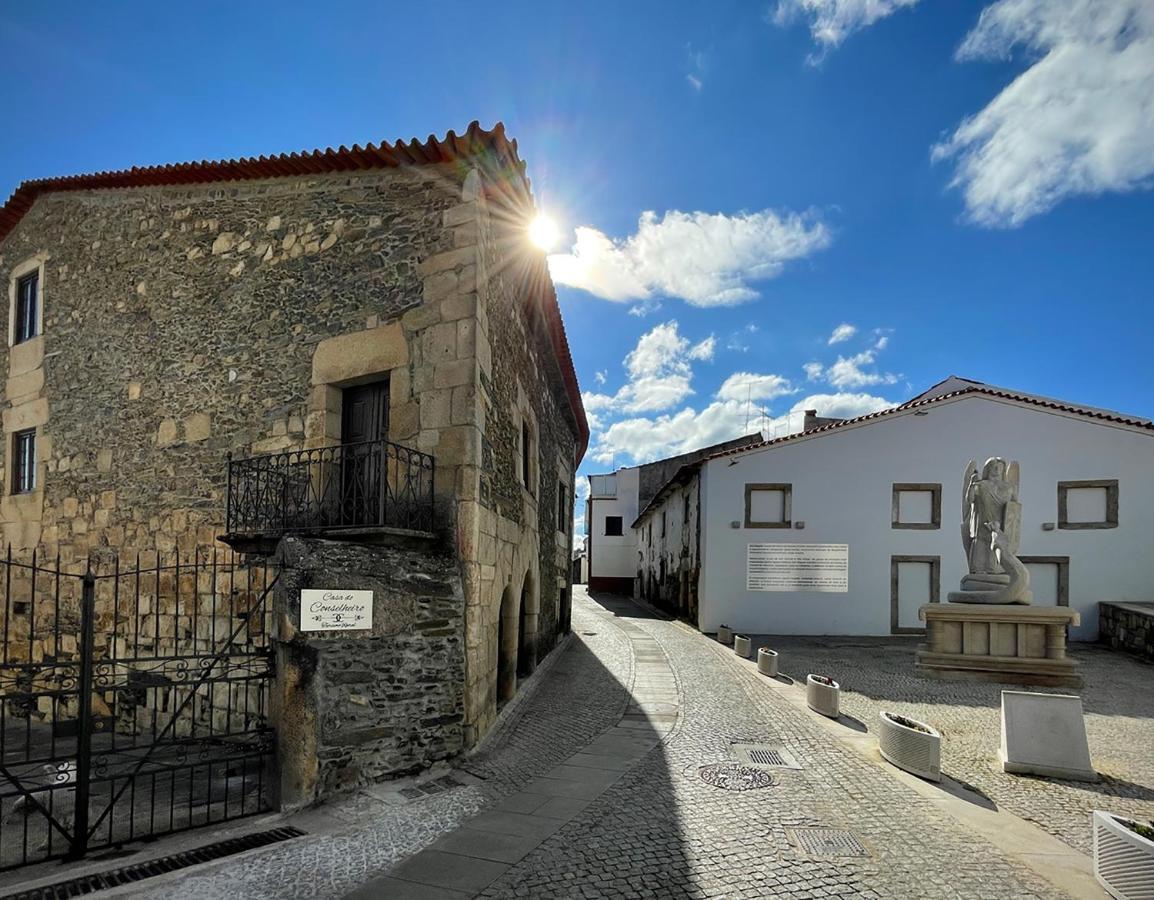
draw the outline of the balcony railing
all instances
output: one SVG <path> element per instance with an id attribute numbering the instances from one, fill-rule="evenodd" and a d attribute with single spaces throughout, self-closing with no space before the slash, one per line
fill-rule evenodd
<path id="1" fill-rule="evenodd" d="M 382 440 L 228 460 L 227 525 L 228 534 L 272 536 L 295 533 L 318 533 L 360 529 L 391 528 L 423 532 L 433 531 L 434 461 L 433 456 Z"/>

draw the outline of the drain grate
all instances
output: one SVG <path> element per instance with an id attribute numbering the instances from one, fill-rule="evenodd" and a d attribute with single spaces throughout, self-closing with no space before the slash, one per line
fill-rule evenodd
<path id="1" fill-rule="evenodd" d="M 447 775 L 434 780 L 400 790 L 399 794 L 408 800 L 416 800 L 443 792 L 454 788 L 463 786 L 461 782 Z"/>
<path id="2" fill-rule="evenodd" d="M 811 857 L 818 858 L 841 857 L 869 857 L 869 851 L 857 836 L 849 830 L 823 827 L 808 827 L 788 829 L 793 841 L 800 850 Z"/>
<path id="3" fill-rule="evenodd" d="M 790 753 L 781 747 L 767 744 L 744 744 L 740 743 L 731 745 L 732 750 L 740 762 L 746 765 L 776 768 L 800 769 L 801 767 Z"/>
<path id="4" fill-rule="evenodd" d="M 766 788 L 773 785 L 772 777 L 764 769 L 730 764 L 709 764 L 698 769 L 698 775 L 702 781 L 712 786 L 731 791 L 743 791 Z"/>
<path id="5" fill-rule="evenodd" d="M 137 882 L 163 874 L 293 838 L 304 836 L 305 832 L 293 827 L 283 827 L 267 831 L 258 832 L 230 839 L 191 850 L 103 872 L 78 877 L 65 881 L 4 895 L 0 900 L 53 900 L 78 896 Z"/>

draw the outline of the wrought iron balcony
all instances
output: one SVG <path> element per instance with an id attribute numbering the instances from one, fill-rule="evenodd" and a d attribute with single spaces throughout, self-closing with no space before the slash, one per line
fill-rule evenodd
<path id="1" fill-rule="evenodd" d="M 382 440 L 228 460 L 227 539 L 235 546 L 247 539 L 270 539 L 289 534 L 317 534 L 397 529 L 412 532 L 432 532 L 434 524 L 434 459 L 430 455 Z"/>

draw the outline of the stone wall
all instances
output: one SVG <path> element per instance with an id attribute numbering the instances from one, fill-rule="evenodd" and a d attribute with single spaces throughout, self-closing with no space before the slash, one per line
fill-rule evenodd
<path id="1" fill-rule="evenodd" d="M 1101 602 L 1099 606 L 1099 641 L 1117 649 L 1136 654 L 1154 662 L 1154 603 L 1125 603 Z"/>
<path id="2" fill-rule="evenodd" d="M 474 548 L 466 557 L 468 678 L 466 710 L 469 741 L 484 733 L 495 716 L 498 698 L 505 699 L 516 686 L 511 670 L 520 642 L 526 643 L 530 667 L 553 647 L 565 616 L 562 599 L 570 598 L 573 500 L 577 426 L 567 402 L 559 368 L 540 311 L 546 292 L 552 290 L 541 253 L 527 243 L 523 226 L 482 201 L 478 217 L 478 299 L 479 417 L 481 424 L 481 467 L 477 474 L 475 502 L 461 517 L 461 546 Z M 526 487 L 521 454 L 522 426 L 527 424 L 530 437 L 530 471 Z M 560 529 L 559 492 L 565 485 L 565 530 Z"/>
<path id="3" fill-rule="evenodd" d="M 444 211 L 460 203 L 460 175 L 434 166 L 366 173 L 202 186 L 57 193 L 41 197 L 0 247 L 0 277 L 6 282 L 32 259 L 42 260 L 43 335 L 13 348 L 0 347 L 8 377 L 4 405 L 5 433 L 37 425 L 40 469 L 36 494 L 5 498 L 0 508 L 6 540 L 19 552 L 35 549 L 82 560 L 92 548 L 183 550 L 213 542 L 224 520 L 225 453 L 269 452 L 303 446 L 310 431 L 323 441 L 327 409 L 314 400 L 314 352 L 327 337 L 372 330 L 387 321 L 405 323 L 406 368 L 393 379 L 396 421 L 402 429 L 420 419 L 407 369 L 435 349 L 424 335 L 427 317 L 416 316 L 428 289 L 422 263 L 453 248 L 454 233 L 444 225 Z"/>
<path id="4" fill-rule="evenodd" d="M 652 506 L 638 521 L 636 532 L 640 555 L 638 592 L 648 602 L 695 623 L 697 609 L 697 587 L 700 570 L 699 556 L 698 475 L 667 485 Z M 662 535 L 663 518 L 666 531 Z"/>
<path id="5" fill-rule="evenodd" d="M 464 681 L 463 631 L 465 606 L 459 570 L 454 556 L 423 546 L 407 548 L 288 538 L 281 542 L 277 560 L 282 569 L 274 600 L 279 631 L 277 688 L 273 706 L 278 738 L 282 806 L 292 808 L 424 767 L 457 754 L 463 747 Z M 373 590 L 373 626 L 370 632 L 300 632 L 300 590 L 310 588 Z"/>

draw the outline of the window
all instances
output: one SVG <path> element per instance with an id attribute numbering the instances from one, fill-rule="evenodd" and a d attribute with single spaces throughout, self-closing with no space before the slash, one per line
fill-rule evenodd
<path id="1" fill-rule="evenodd" d="M 18 432 L 13 435 L 12 452 L 12 493 L 18 494 L 32 492 L 35 487 L 36 450 L 35 445 L 36 435 L 35 428 Z"/>
<path id="2" fill-rule="evenodd" d="M 661 537 L 664 539 L 666 536 L 666 511 L 663 510 L 661 517 Z"/>
<path id="3" fill-rule="evenodd" d="M 683 523 L 688 523 L 690 518 L 690 496 L 687 491 L 683 499 Z"/>
<path id="4" fill-rule="evenodd" d="M 792 485 L 781 483 L 745 484 L 745 528 L 792 528 L 791 503 Z"/>
<path id="5" fill-rule="evenodd" d="M 17 282 L 16 298 L 14 312 L 15 320 L 13 326 L 13 344 L 19 344 L 36 336 L 38 332 L 39 310 L 39 272 L 34 272 L 20 278 Z"/>
<path id="6" fill-rule="evenodd" d="M 567 485 L 563 482 L 559 482 L 558 489 L 558 530 L 564 533 L 568 533 L 568 522 Z"/>
<path id="7" fill-rule="evenodd" d="M 1095 480 L 1058 482 L 1058 528 L 1073 530 L 1114 528 L 1118 526 L 1119 492 L 1119 481 Z"/>
<path id="8" fill-rule="evenodd" d="M 927 530 L 939 529 L 941 521 L 941 483 L 893 483 L 892 488 L 891 519 L 891 528 L 896 529 Z"/>
<path id="9" fill-rule="evenodd" d="M 530 472 L 530 461 L 531 457 L 530 450 L 531 439 L 529 426 L 527 422 L 523 420 L 522 425 L 521 445 L 522 455 L 522 480 L 523 484 L 527 489 L 531 489 Z"/>
<path id="10" fill-rule="evenodd" d="M 607 536 L 623 536 L 623 521 L 621 516 L 607 516 L 605 519 L 604 534 Z"/>

